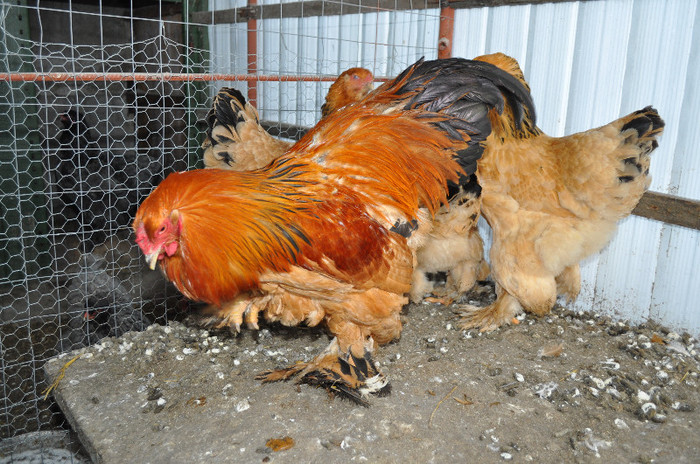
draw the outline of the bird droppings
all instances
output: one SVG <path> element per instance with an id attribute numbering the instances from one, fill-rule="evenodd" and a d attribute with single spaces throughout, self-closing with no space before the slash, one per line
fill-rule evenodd
<path id="1" fill-rule="evenodd" d="M 444 329 L 458 320 L 450 310 L 436 305 L 412 305 L 403 316 L 404 330 L 399 341 L 378 348 L 374 355 L 394 387 L 389 396 L 369 398 L 370 408 L 359 407 L 314 387 L 287 382 L 264 384 L 254 380 L 255 373 L 312 358 L 328 345 L 329 339 L 322 330 L 263 325 L 264 332 L 205 331 L 188 321 L 150 327 L 145 331 L 102 340 L 98 344 L 47 362 L 46 369 L 51 380 L 74 355 L 84 353 L 66 371 L 54 394 L 75 430 L 83 437 L 88 452 L 106 462 L 275 462 L 281 458 L 286 462 L 481 462 L 693 462 L 700 453 L 699 365 L 697 340 L 685 334 L 676 335 L 651 322 L 639 326 L 558 308 L 543 319 L 525 315 L 523 322 L 488 333 Z M 269 438 L 293 437 L 294 446 L 278 454 L 264 445 Z M 541 348 L 562 345 L 565 356 L 540 356 Z M 665 342 L 652 341 L 655 333 Z"/>
<path id="2" fill-rule="evenodd" d="M 534 390 L 536 395 L 540 398 L 545 399 L 549 399 L 557 388 L 558 388 L 558 384 L 555 382 L 546 382 L 548 383 L 539 384 L 534 386 Z"/>
<path id="3" fill-rule="evenodd" d="M 612 359 L 608 359 L 605 361 L 601 362 L 601 364 L 604 368 L 612 370 L 619 370 L 620 368 L 620 363 L 616 362 L 615 360 L 611 358 Z"/>
<path id="4" fill-rule="evenodd" d="M 247 410 L 250 409 L 250 405 L 249 400 L 245 399 L 236 403 L 234 410 L 239 413 Z"/>
<path id="5" fill-rule="evenodd" d="M 597 438 L 593 435 L 593 431 L 589 428 L 585 428 L 579 435 L 581 437 L 582 441 L 586 448 L 594 453 L 596 457 L 600 457 L 600 451 L 611 447 L 612 442 Z"/>
<path id="6" fill-rule="evenodd" d="M 627 424 L 623 419 L 617 418 L 614 421 L 615 426 L 619 429 L 628 430 L 629 430 L 629 426 Z"/>

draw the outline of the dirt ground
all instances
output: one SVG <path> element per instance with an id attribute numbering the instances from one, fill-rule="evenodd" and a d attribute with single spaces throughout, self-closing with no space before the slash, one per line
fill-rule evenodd
<path id="1" fill-rule="evenodd" d="M 509 326 L 487 334 L 458 330 L 454 307 L 424 304 L 405 309 L 403 334 L 399 341 L 380 348 L 375 356 L 393 386 L 390 396 L 370 398 L 368 408 L 331 396 L 322 389 L 290 383 L 261 384 L 253 378 L 257 372 L 313 357 L 329 343 L 328 335 L 320 329 L 293 329 L 272 325 L 234 335 L 203 330 L 186 321 L 110 339 L 89 348 L 68 368 L 55 396 L 93 459 L 102 462 L 376 462 L 558 462 L 688 463 L 699 461 L 700 350 L 695 339 L 651 323 L 632 327 L 599 315 L 556 308 L 547 318 L 524 317 L 519 325 Z M 46 364 L 52 378 L 69 357 Z M 494 297 L 489 291 L 480 300 Z"/>

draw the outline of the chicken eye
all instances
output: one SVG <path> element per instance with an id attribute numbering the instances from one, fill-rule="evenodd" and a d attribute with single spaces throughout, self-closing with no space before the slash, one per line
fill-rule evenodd
<path id="1" fill-rule="evenodd" d="M 359 79 L 359 76 L 357 74 L 353 74 L 355 75 L 352 75 L 352 78 L 355 80 Z"/>
<path id="2" fill-rule="evenodd" d="M 159 233 L 159 235 L 165 232 L 166 228 L 164 224 L 157 232 L 158 235 Z"/>

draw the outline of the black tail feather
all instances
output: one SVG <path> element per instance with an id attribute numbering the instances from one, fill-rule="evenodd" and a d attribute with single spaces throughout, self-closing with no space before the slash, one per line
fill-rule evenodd
<path id="1" fill-rule="evenodd" d="M 406 96 L 404 110 L 419 109 L 432 113 L 439 113 L 450 117 L 433 123 L 455 140 L 467 139 L 469 147 L 456 153 L 456 159 L 466 173 L 466 177 L 460 180 L 460 184 L 469 182 L 468 176 L 475 172 L 477 161 L 483 152 L 483 143 L 491 132 L 491 122 L 489 118 L 489 112 L 494 109 L 502 113 L 507 105 L 511 108 L 515 121 L 516 128 L 520 129 L 527 114 L 529 124 L 535 125 L 535 108 L 529 90 L 514 76 L 489 63 L 458 58 L 428 61 L 420 60 L 400 74 L 389 86 L 396 85 L 394 92 L 399 98 Z"/>
<path id="2" fill-rule="evenodd" d="M 236 100 L 240 103 L 240 107 L 244 108 L 246 104 L 246 100 L 242 93 L 236 89 L 232 88 L 224 87 L 218 93 L 214 99 L 214 103 L 207 115 L 206 119 L 208 128 L 207 131 L 207 136 L 213 141 L 212 133 L 213 129 L 219 125 L 225 125 L 229 127 L 235 128 L 237 124 L 241 121 L 237 112 L 232 109 L 231 101 Z"/>

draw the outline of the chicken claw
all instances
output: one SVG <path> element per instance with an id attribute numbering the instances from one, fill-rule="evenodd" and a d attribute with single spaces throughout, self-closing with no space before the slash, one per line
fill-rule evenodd
<path id="1" fill-rule="evenodd" d="M 458 312 L 462 316 L 458 325 L 462 329 L 479 328 L 481 332 L 488 332 L 496 329 L 505 324 L 518 324 L 519 322 L 515 317 L 522 309 L 518 301 L 507 293 L 503 293 L 502 297 L 492 304 L 485 307 L 478 307 L 470 305 L 463 305 Z"/>
<path id="2" fill-rule="evenodd" d="M 454 298 L 444 297 L 426 297 L 425 296 L 424 301 L 431 303 L 435 303 L 440 304 L 444 306 L 448 306 L 452 304 L 454 302 Z"/>
<path id="3" fill-rule="evenodd" d="M 326 389 L 331 396 L 335 394 L 366 407 L 370 406 L 367 398 L 369 394 L 384 396 L 390 394 L 391 386 L 386 377 L 380 372 L 371 357 L 373 349 L 373 341 L 370 337 L 364 348 L 364 355 L 355 357 L 350 347 L 346 352 L 341 351 L 337 339 L 335 337 L 326 349 L 318 356 L 309 362 L 299 362 L 287 368 L 262 372 L 256 375 L 256 379 L 264 382 L 285 381 L 298 376 L 297 383 L 303 383 L 320 387 Z"/>
<path id="4" fill-rule="evenodd" d="M 249 329 L 259 330 L 258 320 L 259 321 L 258 315 L 262 308 L 254 303 L 250 302 L 247 306 L 244 313 L 245 319 L 246 324 Z"/>
<path id="5" fill-rule="evenodd" d="M 207 307 L 203 312 L 213 314 L 204 320 L 203 325 L 220 329 L 218 328 L 228 327 L 237 333 L 240 333 L 240 328 L 243 321 L 243 315 L 248 326 L 257 329 L 258 313 L 261 310 L 249 300 L 245 299 L 239 299 L 222 306 L 221 308 L 214 306 Z"/>

